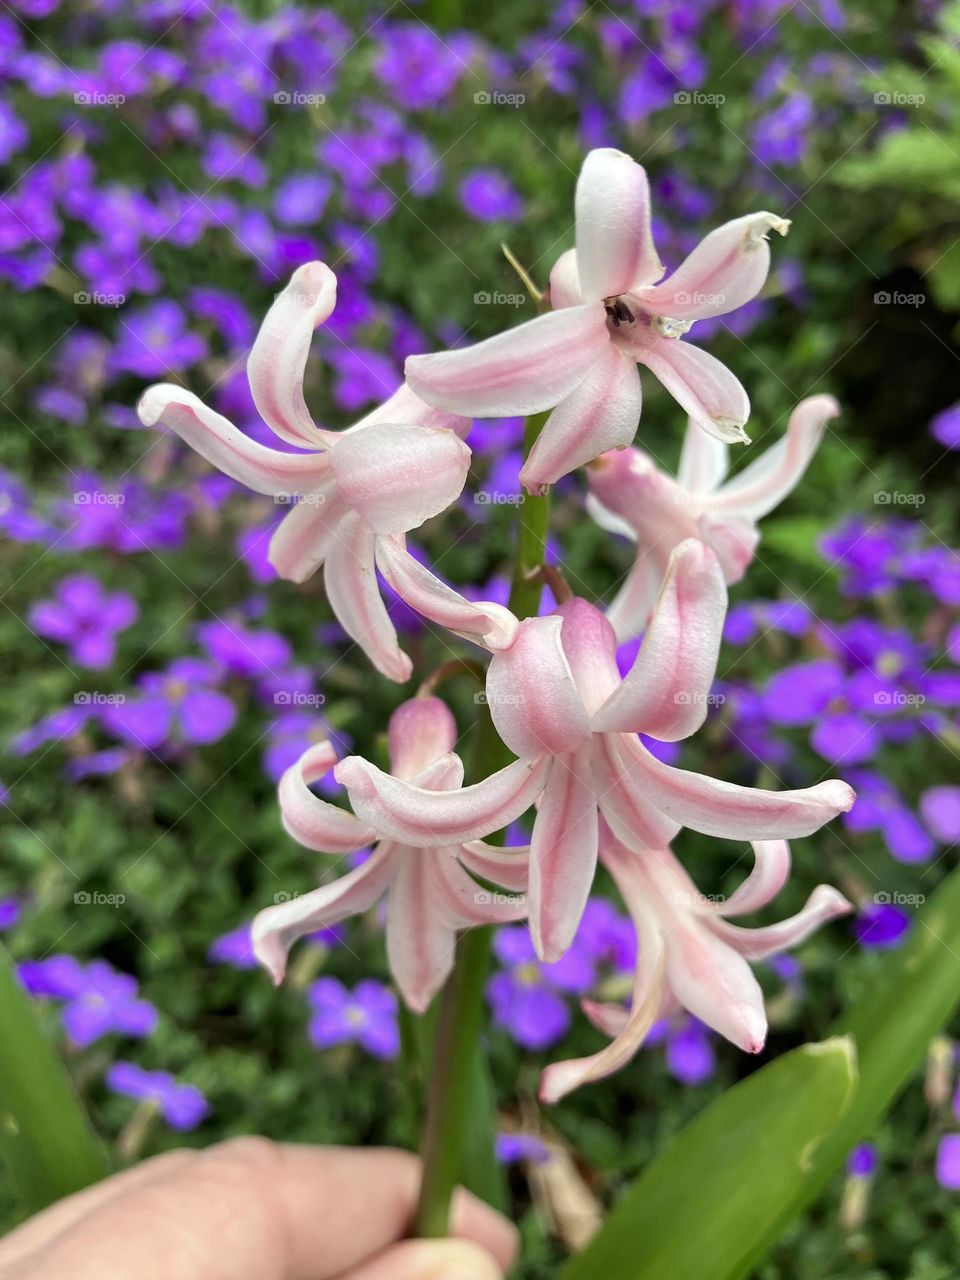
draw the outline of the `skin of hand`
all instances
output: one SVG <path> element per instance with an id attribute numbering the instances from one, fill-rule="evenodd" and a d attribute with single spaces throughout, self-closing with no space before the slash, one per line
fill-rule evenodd
<path id="1" fill-rule="evenodd" d="M 458 1191 L 453 1207 L 451 1240 L 404 1240 L 415 1207 L 421 1164 L 413 1155 L 392 1149 L 323 1148 L 275 1143 L 260 1137 L 238 1138 L 203 1151 L 176 1151 L 154 1158 L 49 1207 L 0 1240 L 0 1280 L 186 1280 L 500 1280 L 516 1254 L 517 1231 L 505 1218 L 465 1191 Z"/>

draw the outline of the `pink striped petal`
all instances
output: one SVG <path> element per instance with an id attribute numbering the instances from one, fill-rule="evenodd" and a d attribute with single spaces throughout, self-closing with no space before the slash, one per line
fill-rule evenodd
<path id="1" fill-rule="evenodd" d="M 447 912 L 438 909 L 437 881 L 441 873 L 440 857 L 453 858 L 451 850 L 424 852 L 417 849 L 398 850 L 396 876 L 388 899 L 386 933 L 388 959 L 391 972 L 408 1006 L 416 1012 L 423 1013 L 452 970 L 457 931 Z"/>
<path id="2" fill-rule="evenodd" d="M 401 599 L 430 621 L 494 650 L 508 648 L 515 640 L 519 625 L 513 614 L 506 608 L 493 602 L 470 602 L 437 577 L 406 550 L 402 537 L 382 537 L 377 540 L 376 557 L 377 565 L 384 578 Z"/>
<path id="3" fill-rule="evenodd" d="M 680 831 L 680 824 L 667 817 L 655 806 L 637 774 L 638 759 L 647 752 L 633 735 L 604 734 L 596 736 L 593 757 L 595 789 L 600 811 L 616 838 L 630 849 L 664 848 Z"/>
<path id="4" fill-rule="evenodd" d="M 490 924 L 495 925 L 513 923 L 526 918 L 527 906 L 525 893 L 508 893 L 491 891 L 473 879 L 456 858 L 444 858 L 440 866 L 440 874 L 436 877 L 435 894 L 439 906 L 458 929 Z"/>
<path id="5" fill-rule="evenodd" d="M 459 414 L 481 417 L 494 417 L 538 412 L 556 406 L 576 388 L 609 342 L 604 308 L 593 304 L 546 313 L 474 346 L 453 351 L 408 357 L 405 368 L 407 381 L 415 393 L 429 403 Z"/>
<path id="6" fill-rule="evenodd" d="M 701 495 L 711 493 L 721 484 L 728 471 L 729 463 L 729 451 L 725 442 L 719 440 L 703 431 L 694 420 L 688 420 L 677 475 L 677 483 L 689 493 Z"/>
<path id="7" fill-rule="evenodd" d="M 576 251 L 570 248 L 559 257 L 551 270 L 549 280 L 549 297 L 551 308 L 557 310 L 562 308 L 582 305 L 584 300 L 580 290 Z"/>
<path id="8" fill-rule="evenodd" d="M 662 275 L 664 269 L 656 253 L 651 234 L 649 185 L 644 169 L 626 154 L 611 148 L 597 148 L 588 153 L 578 177 L 575 200 L 577 260 L 582 294 L 586 301 L 599 301 L 651 283 Z"/>
<path id="9" fill-rule="evenodd" d="M 725 902 L 716 904 L 716 912 L 725 917 L 737 916 L 751 913 L 767 905 L 777 895 L 788 881 L 791 864 L 790 848 L 785 840 L 757 841 L 753 843 L 754 866 L 749 876 Z"/>
<path id="10" fill-rule="evenodd" d="M 149 388 L 140 399 L 137 409 L 141 422 L 149 428 L 160 424 L 174 432 L 207 461 L 241 484 L 257 492 L 271 496 L 308 493 L 322 486 L 329 474 L 330 460 L 324 455 L 286 453 L 264 447 L 246 436 L 224 417 L 209 408 L 194 394 L 172 384 L 158 384 Z"/>
<path id="11" fill-rule="evenodd" d="M 662 338 L 635 350 L 637 359 L 651 370 L 680 405 L 705 431 L 721 440 L 740 443 L 750 442 L 743 429 L 749 417 L 750 405 L 746 392 L 734 375 L 717 359 L 696 346 L 677 338 Z"/>
<path id="12" fill-rule="evenodd" d="M 331 453 L 333 470 L 339 495 L 375 532 L 383 534 L 403 532 L 416 528 L 454 503 L 462 491 L 470 465 L 471 451 L 452 431 L 378 422 L 359 431 L 350 431 L 340 438 Z"/>
<path id="13" fill-rule="evenodd" d="M 529 875 L 529 846 L 504 848 L 488 844 L 480 839 L 463 844 L 459 850 L 460 860 L 467 869 L 474 874 L 512 891 L 523 892 L 527 890 Z"/>
<path id="14" fill-rule="evenodd" d="M 634 664 L 619 686 L 592 718 L 594 731 L 644 732 L 665 742 L 688 737 L 704 723 L 708 708 L 708 697 L 716 669 L 726 610 L 727 594 L 720 565 L 714 553 L 702 543 L 688 538 L 673 551 L 659 597 Z"/>
<path id="15" fill-rule="evenodd" d="M 457 726 L 451 711 L 441 699 L 434 697 L 415 697 L 401 704 L 391 715 L 388 724 L 388 745 L 392 774 L 409 780 L 440 758 L 452 752 L 457 739 Z"/>
<path id="16" fill-rule="evenodd" d="M 347 511 L 331 484 L 324 489 L 309 495 L 294 505 L 274 531 L 269 544 L 268 559 L 282 579 L 298 583 L 306 581 L 323 564 L 331 545 L 339 535 L 339 524 Z"/>
<path id="17" fill-rule="evenodd" d="M 579 752 L 558 757 L 553 761 L 534 825 L 530 849 L 530 932 L 537 955 L 547 963 L 560 959 L 572 942 L 584 910 L 593 880 L 597 861 L 598 829 L 597 802 L 594 793 L 589 750 L 583 747 Z"/>
<path id="18" fill-rule="evenodd" d="M 495 654 L 488 668 L 486 694 L 491 716 L 499 734 L 508 747 L 521 758 L 566 754 L 589 740 L 591 735 L 589 718 L 562 647 L 562 618 L 554 615 L 521 621 L 516 639 L 510 648 Z"/>
<path id="19" fill-rule="evenodd" d="M 720 563 L 725 581 L 729 586 L 741 580 L 752 561 L 760 538 L 759 531 L 752 521 L 729 515 L 715 515 L 708 512 L 701 516 L 697 522 L 699 533 L 705 543 L 712 549 Z"/>
<path id="20" fill-rule="evenodd" d="M 805 789 L 775 792 L 741 786 L 663 764 L 640 746 L 634 757 L 634 785 L 642 789 L 652 805 L 673 820 L 702 833 L 734 839 L 760 840 L 787 839 L 809 835 L 852 806 L 856 795 L 849 785 L 835 778 Z"/>
<path id="21" fill-rule="evenodd" d="M 563 650 L 588 716 L 592 717 L 618 687 L 621 679 L 616 658 L 617 643 L 615 633 L 601 610 L 581 597 L 574 597 L 557 606 L 555 613 L 562 619 L 561 640 Z"/>
<path id="22" fill-rule="evenodd" d="M 277 985 L 283 980 L 288 953 L 297 940 L 322 928 L 328 928 L 342 920 L 369 910 L 388 888 L 392 875 L 389 846 L 384 846 L 375 851 L 367 861 L 336 881 L 303 895 L 261 911 L 254 919 L 251 930 L 254 953 L 259 962 L 266 967 Z"/>
<path id="23" fill-rule="evenodd" d="M 606 614 L 619 642 L 622 643 L 639 635 L 643 630 L 658 596 L 662 580 L 660 568 L 654 557 L 641 551 Z"/>
<path id="24" fill-rule="evenodd" d="M 690 320 L 729 313 L 754 298 L 766 280 L 770 263 L 770 252 L 767 236 L 772 229 L 785 236 L 791 223 L 773 214 L 762 212 L 730 221 L 707 235 L 672 274 L 660 284 L 640 292 L 641 305 L 649 312 L 678 320 Z"/>
<path id="25" fill-rule="evenodd" d="M 454 431 L 460 438 L 465 438 L 473 424 L 471 419 L 439 409 L 424 402 L 405 382 L 384 402 L 349 429 L 350 433 L 362 430 L 368 426 L 383 423 L 404 423 L 432 429 L 444 429 Z"/>
<path id="26" fill-rule="evenodd" d="M 544 786 L 549 766 L 549 760 L 517 761 L 478 783 L 460 790 L 443 792 L 432 791 L 386 774 L 361 757 L 353 755 L 336 766 L 335 777 L 347 789 L 352 806 L 359 817 L 385 836 L 419 847 L 457 845 L 483 837 L 506 826 L 529 808 Z"/>
<path id="27" fill-rule="evenodd" d="M 777 506 L 793 489 L 802 477 L 819 445 L 828 422 L 840 414 L 838 402 L 828 394 L 806 398 L 797 405 L 790 417 L 785 435 L 722 488 L 711 500 L 709 509 L 713 512 L 733 514 L 751 520 L 758 520 Z"/>
<path id="28" fill-rule="evenodd" d="M 641 409 L 641 383 L 636 363 L 630 354 L 609 343 L 576 389 L 557 405 L 544 426 L 520 472 L 520 481 L 530 493 L 541 493 L 549 485 L 610 449 L 621 449 L 631 444 L 636 433 Z"/>
<path id="29" fill-rule="evenodd" d="M 752 929 L 731 925 L 720 919 L 710 919 L 709 926 L 727 947 L 731 947 L 748 960 L 758 961 L 798 945 L 825 923 L 850 913 L 854 907 L 835 889 L 825 884 L 816 887 L 804 907 L 796 915 L 775 924 Z"/>
<path id="30" fill-rule="evenodd" d="M 332 854 L 344 854 L 363 848 L 375 839 L 375 832 L 351 813 L 317 797 L 309 789 L 309 785 L 323 776 L 337 764 L 336 752 L 329 742 L 324 741 L 311 747 L 283 774 L 277 788 L 282 822 L 288 833 L 302 845 L 311 849 Z"/>
<path id="31" fill-rule="evenodd" d="M 399 647 L 395 630 L 380 594 L 375 571 L 375 534 L 355 512 L 348 512 L 338 526 L 337 535 L 328 545 L 325 564 L 325 586 L 331 608 L 346 632 L 364 651 L 377 669 L 388 678 L 403 683 L 411 676 L 412 663 Z"/>
<path id="32" fill-rule="evenodd" d="M 303 380 L 314 329 L 329 317 L 336 303 L 336 276 L 323 262 L 315 261 L 302 266 L 295 272 L 266 315 L 248 360 L 247 369 L 252 396 L 260 414 L 277 435 L 295 445 L 315 449 L 326 437 L 318 431 L 304 400 Z"/>
<path id="33" fill-rule="evenodd" d="M 699 923 L 696 917 L 680 910 L 672 912 L 666 931 L 666 976 L 668 984 L 681 1005 L 707 1025 L 746 1052 L 759 1053 L 766 1039 L 767 1024 L 762 991 L 747 961 L 712 931 Z"/>

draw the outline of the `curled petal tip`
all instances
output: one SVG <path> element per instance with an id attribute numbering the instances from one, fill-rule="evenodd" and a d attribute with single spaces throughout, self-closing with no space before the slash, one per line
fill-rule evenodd
<path id="1" fill-rule="evenodd" d="M 361 799 L 368 799 L 374 796 L 376 789 L 364 766 L 365 762 L 359 757 L 354 756 L 343 759 L 334 769 L 334 776 L 337 782 L 356 793 Z"/>

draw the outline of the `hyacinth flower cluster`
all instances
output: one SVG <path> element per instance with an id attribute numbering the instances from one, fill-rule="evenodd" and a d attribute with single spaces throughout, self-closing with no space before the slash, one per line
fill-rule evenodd
<path id="1" fill-rule="evenodd" d="M 304 399 L 303 380 L 313 330 L 334 313 L 337 279 L 322 262 L 299 268 L 264 320 L 247 364 L 251 396 L 277 444 L 262 445 L 178 385 L 154 385 L 138 405 L 143 424 L 171 431 L 234 480 L 291 506 L 271 541 L 269 559 L 280 576 L 301 583 L 322 567 L 328 601 L 345 630 L 383 676 L 405 683 L 413 667 L 400 645 L 378 579 L 432 626 L 489 653 L 484 694 L 495 732 L 494 768 L 467 786 L 454 715 L 431 684 L 398 707 L 387 726 L 389 768 L 355 754 L 339 760 L 330 742 L 314 744 L 282 774 L 278 799 L 285 828 L 305 847 L 354 865 L 316 890 L 262 911 L 251 926 L 254 953 L 280 982 L 293 943 L 383 902 L 390 969 L 407 1006 L 423 1012 L 454 968 L 458 936 L 478 926 L 528 921 L 535 961 L 560 965 L 581 923 L 598 865 L 608 869 L 637 930 L 634 987 L 628 1006 L 586 1005 L 611 1044 L 591 1058 L 548 1067 L 542 1093 L 548 1101 L 626 1064 L 662 1016 L 684 1010 L 749 1053 L 761 1050 L 767 1030 L 762 995 L 750 964 L 797 944 L 821 923 L 850 910 L 840 893 L 821 885 L 793 918 L 752 930 L 731 922 L 770 903 L 790 873 L 789 839 L 808 836 L 853 805 L 853 790 L 839 779 L 781 792 L 748 787 L 664 763 L 643 742 L 679 743 L 697 732 L 707 715 L 727 608 L 727 584 L 742 575 L 757 543 L 757 521 L 796 484 L 835 405 L 824 396 L 798 406 L 783 442 L 724 484 L 726 441 L 744 441 L 750 402 L 735 375 L 686 340 L 694 322 L 742 307 L 761 290 L 770 263 L 767 233 L 789 225 L 769 212 L 743 217 L 712 232 L 666 280 L 651 240 L 649 189 L 643 168 L 621 152 L 602 148 L 587 155 L 576 190 L 576 245 L 554 265 L 545 314 L 471 348 L 409 358 L 406 383 L 370 415 L 339 433 L 317 426 Z M 653 525 L 633 527 L 643 588 L 613 623 L 601 607 L 558 586 L 559 604 L 548 614 L 488 601 L 442 580 L 406 548 L 406 536 L 459 500 L 470 467 L 469 418 L 542 413 L 551 413 L 526 457 L 520 480 L 538 504 L 552 483 L 587 465 L 597 515 L 628 522 L 641 506 Z M 626 453 L 642 420 L 639 363 L 658 377 L 691 418 L 680 477 L 653 480 L 658 502 L 636 497 L 650 471 L 641 454 Z M 684 828 L 723 840 L 753 842 L 755 869 L 732 898 L 718 903 L 699 894 L 672 847 Z M 367 1017 L 341 990 L 315 991 L 316 1033 Z M 529 845 L 501 847 L 495 835 L 526 814 L 534 817 Z M 351 807 L 322 799 L 310 787 L 332 770 Z M 616 642 L 643 632 L 635 660 L 621 676 Z"/>

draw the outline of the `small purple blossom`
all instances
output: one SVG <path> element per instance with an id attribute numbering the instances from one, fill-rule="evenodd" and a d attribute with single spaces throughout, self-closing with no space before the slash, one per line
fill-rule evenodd
<path id="1" fill-rule="evenodd" d="M 562 1038 L 570 1026 L 570 1011 L 565 996 L 586 994 L 594 984 L 596 976 L 593 962 L 581 940 L 577 940 L 560 960 L 554 963 L 545 963 L 537 959 L 528 929 L 524 926 L 510 926 L 496 930 L 493 946 L 495 957 L 504 968 L 489 978 L 486 994 L 492 1010 L 494 1024 L 504 1028 L 520 1047 L 535 1051 L 546 1049 Z"/>
<path id="2" fill-rule="evenodd" d="M 72 956 L 56 955 L 40 961 L 26 962 L 19 967 L 19 977 L 31 995 L 64 1001 L 62 1020 L 69 1039 L 76 1047 L 86 1047 L 107 1034 L 115 1033 L 138 1038 L 150 1035 L 157 1024 L 157 1011 L 153 1005 L 139 997 L 138 981 L 131 975 L 120 972 L 103 960 L 95 960 L 84 966 Z"/>
<path id="3" fill-rule="evenodd" d="M 215 687 L 221 675 L 212 664 L 195 658 L 181 658 L 172 663 L 165 672 L 148 672 L 137 681 L 141 693 L 103 711 L 102 720 L 106 728 L 128 743 L 152 751 L 171 741 L 200 745 L 217 741 L 229 731 L 236 717 L 236 707 L 227 695 Z"/>
<path id="4" fill-rule="evenodd" d="M 899 946 L 911 924 L 910 916 L 898 906 L 885 902 L 874 902 L 861 909 L 853 923 L 853 930 L 859 944 L 863 947 L 871 949 L 887 949 Z"/>
<path id="5" fill-rule="evenodd" d="M 170 1127 L 179 1132 L 186 1132 L 196 1128 L 210 1112 L 210 1105 L 200 1090 L 195 1086 L 177 1081 L 171 1074 L 164 1072 L 152 1072 L 128 1061 L 118 1061 L 109 1068 L 105 1077 L 105 1082 L 111 1092 L 154 1104 Z"/>
<path id="6" fill-rule="evenodd" d="M 372 1056 L 383 1059 L 395 1058 L 399 1050 L 399 1033 L 397 1019 L 397 998 L 393 991 L 381 983 L 370 979 L 362 981 L 351 991 L 334 977 L 321 977 L 306 990 L 312 1010 L 308 1031 L 310 1042 L 321 1049 L 337 1045 L 356 1043 Z"/>
<path id="7" fill-rule="evenodd" d="M 56 588 L 53 598 L 35 602 L 30 611 L 30 624 L 39 635 L 69 646 L 71 658 L 80 665 L 91 669 L 102 670 L 111 664 L 115 655 L 117 633 L 129 627 L 136 620 L 138 612 L 135 600 L 125 592 L 107 593 L 98 580 L 88 575 L 78 574 L 62 579 Z"/>
<path id="8" fill-rule="evenodd" d="M 479 221 L 490 222 L 503 220 L 516 221 L 522 216 L 524 208 L 523 200 L 506 176 L 494 169 L 475 169 L 460 183 L 459 190 L 460 201 L 466 212 Z"/>
<path id="9" fill-rule="evenodd" d="M 872 1177 L 876 1171 L 878 1163 L 877 1151 L 874 1145 L 870 1143 L 863 1143 L 854 1148 L 849 1155 L 847 1162 L 847 1172 L 850 1176 L 862 1178 Z"/>

